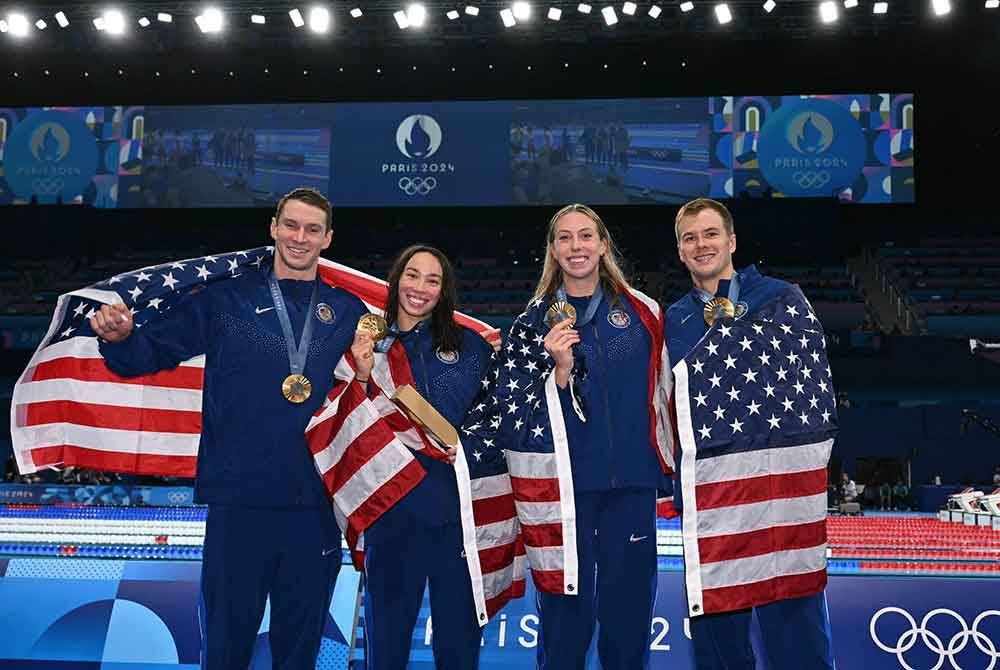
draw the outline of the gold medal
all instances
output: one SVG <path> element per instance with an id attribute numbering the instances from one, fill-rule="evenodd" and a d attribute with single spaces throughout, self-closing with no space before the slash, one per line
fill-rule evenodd
<path id="1" fill-rule="evenodd" d="M 557 324 L 568 319 L 572 322 L 570 324 L 571 328 L 576 323 L 577 311 L 573 305 L 565 301 L 556 301 L 551 304 L 546 313 L 546 321 L 550 328 L 554 327 Z"/>
<path id="2" fill-rule="evenodd" d="M 716 297 L 705 304 L 703 311 L 704 319 L 707 325 L 711 327 L 717 318 L 733 318 L 735 314 L 735 308 L 732 302 L 728 298 L 722 297 Z"/>
<path id="3" fill-rule="evenodd" d="M 304 402 L 311 394 L 311 383 L 309 379 L 301 374 L 290 374 L 284 380 L 282 384 L 282 392 L 285 398 L 290 402 L 298 404 Z"/>
<path id="4" fill-rule="evenodd" d="M 369 313 L 360 318 L 357 326 L 357 330 L 369 333 L 374 341 L 380 341 L 388 334 L 388 327 L 385 318 L 377 314 Z"/>

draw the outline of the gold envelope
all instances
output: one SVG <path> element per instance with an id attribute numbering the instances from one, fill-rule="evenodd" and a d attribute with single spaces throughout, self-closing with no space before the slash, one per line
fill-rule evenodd
<path id="1" fill-rule="evenodd" d="M 458 435 L 456 429 L 424 398 L 411 386 L 407 384 L 397 388 L 391 399 L 415 423 L 438 440 L 449 447 L 458 446 Z"/>

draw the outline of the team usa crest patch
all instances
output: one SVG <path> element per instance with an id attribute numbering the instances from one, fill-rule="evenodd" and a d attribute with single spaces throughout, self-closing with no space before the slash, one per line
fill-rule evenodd
<path id="1" fill-rule="evenodd" d="M 334 311 L 331 306 L 326 303 L 318 303 L 315 309 L 316 318 L 324 324 L 330 324 L 334 321 L 335 315 Z"/>
<path id="2" fill-rule="evenodd" d="M 439 349 L 436 353 L 437 358 L 443 363 L 450 365 L 457 363 L 459 359 L 459 355 L 458 352 L 452 351 L 443 351 Z"/>
<path id="3" fill-rule="evenodd" d="M 625 329 L 630 325 L 631 321 L 630 315 L 622 309 L 612 309 L 608 315 L 608 322 L 613 326 L 620 329 Z"/>

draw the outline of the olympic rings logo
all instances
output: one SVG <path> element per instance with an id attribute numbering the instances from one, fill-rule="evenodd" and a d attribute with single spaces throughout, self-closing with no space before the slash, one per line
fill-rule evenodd
<path id="1" fill-rule="evenodd" d="M 36 179 L 31 181 L 32 192 L 38 195 L 57 195 L 63 191 L 64 185 L 64 181 L 60 179 Z"/>
<path id="2" fill-rule="evenodd" d="M 405 193 L 410 196 L 417 195 L 425 196 L 435 189 L 437 185 L 436 178 L 432 177 L 423 178 L 419 177 L 412 178 L 406 177 L 401 177 L 398 182 L 398 187 Z"/>
<path id="3" fill-rule="evenodd" d="M 906 670 L 917 670 L 907 663 L 903 655 L 916 644 L 918 637 L 929 650 L 939 656 L 937 662 L 930 670 L 940 670 L 946 659 L 954 670 L 964 670 L 955 662 L 955 656 L 963 650 L 971 639 L 977 648 L 989 658 L 989 663 L 985 670 L 995 670 L 1000 656 L 995 642 L 986 634 L 978 630 L 980 623 L 990 616 L 1000 616 L 1000 610 L 987 610 L 978 615 L 969 628 L 962 616 L 952 610 L 943 608 L 934 609 L 926 614 L 918 626 L 914 618 L 905 610 L 895 607 L 884 607 L 874 614 L 870 623 L 870 634 L 873 641 L 880 649 L 888 653 L 895 654 L 902 668 Z M 875 629 L 877 621 L 885 614 L 894 613 L 901 615 L 909 623 L 909 629 L 902 633 L 893 646 L 886 645 L 878 636 Z M 939 615 L 946 615 L 956 620 L 961 626 L 961 630 L 953 635 L 946 646 L 940 636 L 928 629 L 930 620 Z"/>
<path id="4" fill-rule="evenodd" d="M 826 171 L 815 172 L 809 171 L 804 172 L 798 171 L 791 176 L 793 180 L 800 188 L 809 189 L 820 189 L 827 185 L 831 179 L 830 173 Z"/>
<path id="5" fill-rule="evenodd" d="M 187 491 L 179 490 L 172 490 L 168 492 L 167 497 L 169 502 L 177 504 L 189 501 L 189 494 Z"/>

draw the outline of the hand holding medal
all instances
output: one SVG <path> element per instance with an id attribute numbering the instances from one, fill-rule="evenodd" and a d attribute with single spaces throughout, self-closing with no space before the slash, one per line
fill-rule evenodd
<path id="1" fill-rule="evenodd" d="M 354 341 L 351 347 L 351 351 L 354 358 L 356 378 L 362 383 L 367 383 L 374 365 L 374 344 L 384 338 L 388 332 L 387 321 L 381 316 L 373 313 L 369 313 L 361 317 L 358 323 Z"/>
<path id="2" fill-rule="evenodd" d="M 561 387 L 565 387 L 570 373 L 574 366 L 573 345 L 580 343 L 580 334 L 572 328 L 576 321 L 576 311 L 572 304 L 565 301 L 556 301 L 551 305 L 546 313 L 546 322 L 551 328 L 544 340 L 544 347 L 551 356 L 556 364 L 556 382 Z"/>

